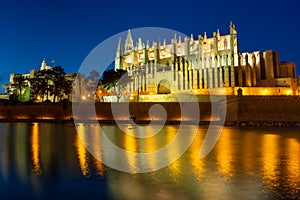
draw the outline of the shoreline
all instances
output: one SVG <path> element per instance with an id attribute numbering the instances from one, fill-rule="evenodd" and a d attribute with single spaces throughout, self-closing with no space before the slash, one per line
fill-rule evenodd
<path id="1" fill-rule="evenodd" d="M 252 128 L 259 127 L 264 127 L 283 128 L 296 127 L 300 127 L 300 123 L 299 122 L 279 121 L 234 121 L 230 122 L 225 122 L 222 126 L 229 127 L 254 127 Z M 0 119 L 0 123 L 59 123 L 71 123 L 75 123 L 73 119 Z M 171 121 L 167 120 L 169 121 L 153 121 L 152 124 L 157 125 L 161 124 L 170 125 L 197 125 L 201 126 L 216 125 L 221 125 L 221 123 L 216 121 L 201 121 L 197 123 L 190 121 Z M 132 124 L 132 122 L 128 120 L 120 121 L 116 122 L 115 120 L 76 120 L 76 123 L 98 123 L 102 125 L 114 125 L 119 124 L 128 125 Z M 147 125 L 151 123 L 151 121 L 147 120 L 138 120 L 134 122 L 138 125 Z"/>
<path id="2" fill-rule="evenodd" d="M 116 122 L 124 124 L 129 124 L 133 122 L 128 119 L 134 120 L 138 124 L 148 124 L 153 120 L 153 124 L 169 124 L 173 125 L 184 124 L 198 124 L 196 125 L 222 124 L 220 120 L 225 111 L 225 121 L 224 126 L 239 127 L 300 127 L 300 98 L 292 96 L 276 96 L 271 97 L 259 96 L 244 96 L 240 97 L 228 97 L 225 105 L 221 101 L 207 102 L 197 102 L 199 106 L 199 119 L 195 121 L 193 115 L 195 108 L 195 103 L 185 102 L 181 102 L 187 110 L 183 115 L 181 112 L 181 104 L 178 102 L 128 102 L 113 103 L 103 102 L 93 103 L 93 109 L 96 113 L 96 116 L 91 113 L 86 112 L 87 108 L 87 103 L 73 103 L 69 102 L 51 103 L 26 103 L 8 104 L 0 103 L 0 123 L 32 123 L 36 122 L 41 123 L 73 123 L 75 118 L 77 122 L 84 122 L 91 123 L 92 121 L 103 124 L 116 124 Z M 152 107 L 152 106 L 160 104 L 168 115 L 163 117 L 160 112 L 155 112 L 150 115 L 149 112 Z M 73 108 L 75 104 L 77 110 L 74 115 Z M 217 113 L 211 110 L 213 104 Z M 80 119 L 93 119 L 91 121 Z M 114 106 L 114 114 L 113 112 L 112 106 Z"/>

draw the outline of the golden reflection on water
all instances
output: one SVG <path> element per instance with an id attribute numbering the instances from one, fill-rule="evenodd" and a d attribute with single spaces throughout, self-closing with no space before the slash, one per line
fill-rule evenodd
<path id="1" fill-rule="evenodd" d="M 293 137 L 283 131 L 276 134 L 268 130 L 242 130 L 225 127 L 217 144 L 209 155 L 203 159 L 198 156 L 206 131 L 200 128 L 197 135 L 189 149 L 182 157 L 163 169 L 147 174 L 136 175 L 121 173 L 116 174 L 124 177 L 123 182 L 118 182 L 110 187 L 124 187 L 130 193 L 133 186 L 141 191 L 139 197 L 143 197 L 150 188 L 162 195 L 168 194 L 174 198 L 178 197 L 179 191 L 186 186 L 193 192 L 203 192 L 199 197 L 208 197 L 216 196 L 225 198 L 237 191 L 244 194 L 249 191 L 255 197 L 264 197 L 264 192 L 272 194 L 285 192 L 295 196 L 299 195 L 300 187 L 300 142 L 298 136 L 292 131 Z M 60 137 L 63 132 L 55 133 L 50 125 L 40 125 L 35 122 L 32 126 L 16 124 L 14 129 L 7 125 L 3 129 L 4 133 L 0 134 L 0 161 L 3 183 L 11 177 L 20 178 L 21 182 L 30 182 L 38 191 L 40 186 L 40 177 L 36 178 L 41 173 L 46 176 L 52 171 L 52 167 L 66 168 L 66 166 L 73 166 L 76 171 L 79 165 L 82 175 L 88 176 L 94 172 L 95 167 L 99 175 L 104 176 L 106 167 L 99 161 L 104 157 L 100 127 L 93 125 L 78 125 L 78 134 L 65 135 Z M 112 140 L 125 150 L 132 152 L 154 152 L 172 141 L 177 134 L 178 126 L 165 126 L 160 133 L 148 138 L 141 139 L 122 133 L 114 126 L 108 126 L 108 134 L 112 136 Z M 135 156 L 127 155 L 126 159 L 132 171 L 137 170 L 141 165 Z M 151 169 L 156 169 L 161 157 L 152 157 L 142 162 L 147 162 Z M 179 148 L 173 148 L 166 152 L 166 158 L 171 161 L 178 154 Z M 195 126 L 184 126 L 185 136 L 190 137 Z M 144 134 L 151 134 L 153 127 L 145 127 L 131 131 L 144 131 Z M 93 151 L 94 159 L 83 144 L 88 144 Z M 185 141 L 177 139 L 175 146 L 179 147 Z M 75 152 L 73 146 L 65 145 L 74 140 Z M 109 174 L 108 179 L 118 180 L 113 175 Z M 60 147 L 67 147 L 71 149 L 54 147 L 59 142 Z M 64 160 L 64 156 L 70 156 L 70 160 Z M 107 155 L 118 157 L 113 152 Z M 55 164 L 48 164 L 48 170 L 46 164 L 51 162 Z M 66 140 L 58 140 L 63 137 Z M 63 165 L 69 161 L 68 165 Z"/>
<path id="2" fill-rule="evenodd" d="M 84 145 L 86 141 L 86 135 L 85 128 L 83 124 L 79 124 L 78 127 L 77 132 L 78 130 L 78 134 L 76 134 L 75 143 L 75 147 L 77 151 L 77 155 L 79 163 L 79 165 L 81 169 L 83 175 L 85 176 L 89 176 L 89 166 L 87 158 L 87 153 L 86 149 Z M 81 141 L 82 140 L 84 141 Z"/>
<path id="3" fill-rule="evenodd" d="M 31 145 L 32 159 L 34 167 L 34 172 L 37 174 L 41 174 L 42 172 L 40 162 L 40 148 L 39 127 L 38 123 L 34 123 L 32 128 Z"/>
<path id="4" fill-rule="evenodd" d="M 278 143 L 280 138 L 278 135 L 268 134 L 264 134 L 262 138 L 262 143 L 261 150 L 262 156 L 261 154 L 262 160 L 262 175 L 264 180 L 268 185 L 270 187 L 275 187 L 279 186 L 279 182 L 278 181 L 280 174 L 280 172 L 278 168 L 279 162 L 278 164 L 279 158 L 279 147 Z"/>
<path id="5" fill-rule="evenodd" d="M 145 152 L 150 153 L 151 153 L 157 150 L 157 137 L 155 136 L 151 137 L 150 137 L 146 139 L 145 139 L 143 144 L 145 147 Z M 159 158 L 151 159 L 149 156 L 148 158 L 148 164 L 151 169 L 155 169 L 157 168 L 156 164 L 157 166 L 157 160 L 155 160 Z M 147 128 L 146 130 L 148 130 Z"/>
<path id="6" fill-rule="evenodd" d="M 180 165 L 182 164 L 180 159 L 179 159 L 172 163 L 168 166 L 170 170 L 171 176 L 175 182 L 179 182 L 180 181 L 179 177 L 183 166 Z M 169 144 L 175 137 L 177 133 L 178 129 L 173 126 L 165 126 L 166 138 L 166 144 Z M 178 148 L 172 148 L 174 149 L 170 149 L 167 153 L 168 160 L 171 161 L 175 159 L 176 155 L 178 155 Z M 174 146 L 179 146 L 182 145 L 178 142 L 181 142 L 177 139 L 172 142 L 174 142 Z M 189 134 L 188 130 L 187 133 L 188 134 Z"/>
<path id="7" fill-rule="evenodd" d="M 255 132 L 251 131 L 246 134 L 244 134 L 242 142 L 242 154 L 243 162 L 241 163 L 244 170 L 250 174 L 254 171 L 256 167 L 257 166 L 252 163 L 255 163 L 255 155 L 257 155 L 259 150 L 257 147 L 258 147 L 257 140 L 261 140 L 261 136 L 260 135 L 256 135 Z"/>
<path id="8" fill-rule="evenodd" d="M 232 133 L 231 134 L 230 129 L 223 129 L 222 135 L 221 136 L 216 146 L 215 147 L 217 152 L 216 157 L 218 164 L 219 172 L 226 176 L 232 176 L 234 172 L 233 167 L 233 154 L 235 153 L 233 150 L 231 137 Z"/>
<path id="9" fill-rule="evenodd" d="M 99 126 L 95 126 L 91 135 L 92 135 L 92 146 L 91 146 L 94 156 L 93 162 L 97 169 L 97 173 L 101 176 L 104 176 L 105 172 L 105 168 L 101 161 L 99 160 L 102 160 L 101 147 L 101 131 Z"/>
<path id="10" fill-rule="evenodd" d="M 200 151 L 199 150 L 203 142 L 203 138 L 201 136 L 200 138 L 199 132 L 202 130 L 198 130 L 198 133 L 189 150 L 189 158 L 190 164 L 192 167 L 192 171 L 194 174 L 197 180 L 201 180 L 206 170 L 205 167 L 205 162 L 204 164 L 205 159 L 201 159 L 199 155 Z"/>
<path id="11" fill-rule="evenodd" d="M 295 193 L 298 191 L 300 191 L 300 143 L 297 139 L 291 138 L 286 140 L 286 151 L 287 159 L 288 161 L 286 166 L 287 176 L 287 183 L 289 187 L 293 189 Z"/>
<path id="12" fill-rule="evenodd" d="M 128 163 L 129 166 L 132 171 L 132 172 L 136 172 L 138 170 L 137 167 L 137 160 L 135 154 L 130 154 L 133 153 L 136 153 L 138 151 L 137 146 L 137 142 L 136 138 L 129 135 L 125 133 L 124 134 L 124 150 L 127 151 L 132 152 L 130 153 L 127 153 L 126 155 Z"/>

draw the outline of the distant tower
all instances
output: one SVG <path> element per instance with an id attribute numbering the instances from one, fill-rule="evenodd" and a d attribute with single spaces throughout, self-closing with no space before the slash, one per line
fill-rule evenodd
<path id="1" fill-rule="evenodd" d="M 45 70 L 46 68 L 46 63 L 45 58 L 44 58 L 41 64 L 40 70 Z"/>
<path id="2" fill-rule="evenodd" d="M 125 42 L 125 51 L 124 53 L 126 54 L 130 52 L 132 49 L 133 51 L 133 46 L 134 48 L 133 44 L 133 40 L 131 35 L 130 28 L 127 33 L 127 36 Z"/>
<path id="3" fill-rule="evenodd" d="M 115 60 L 115 70 L 120 69 L 122 69 L 122 54 L 123 56 L 122 43 L 121 38 L 119 38 L 118 46 L 117 48 Z"/>

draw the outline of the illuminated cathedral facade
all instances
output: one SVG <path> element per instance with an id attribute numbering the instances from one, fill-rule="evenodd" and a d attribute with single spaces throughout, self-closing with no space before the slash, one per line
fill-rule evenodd
<path id="1" fill-rule="evenodd" d="M 151 46 L 148 40 L 145 44 L 140 37 L 134 46 L 130 29 L 128 31 L 124 46 L 120 37 L 116 53 L 115 62 L 115 69 L 122 69 L 127 70 L 132 81 L 126 86 L 126 93 L 131 94 L 170 94 L 172 93 L 215 94 L 238 95 L 238 89 L 242 95 L 299 95 L 296 78 L 295 62 L 279 62 L 279 58 L 278 53 L 271 50 L 239 53 L 237 30 L 234 24 L 230 23 L 228 35 L 221 35 L 219 30 L 213 33 L 212 37 L 208 37 L 206 33 L 197 37 L 197 40 L 193 35 L 183 38 L 175 36 L 168 45 L 166 40 L 153 42 Z"/>

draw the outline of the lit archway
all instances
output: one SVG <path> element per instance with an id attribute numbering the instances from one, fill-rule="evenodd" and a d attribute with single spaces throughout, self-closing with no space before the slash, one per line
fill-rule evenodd
<path id="1" fill-rule="evenodd" d="M 158 85 L 157 92 L 157 94 L 170 94 L 171 92 L 170 88 L 170 84 L 169 81 L 168 81 L 165 79 L 164 79 L 160 81 Z"/>

